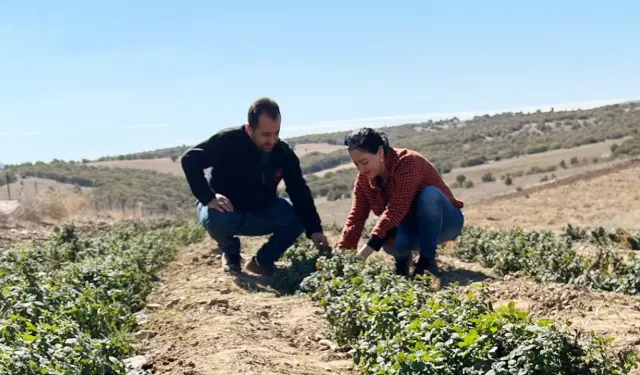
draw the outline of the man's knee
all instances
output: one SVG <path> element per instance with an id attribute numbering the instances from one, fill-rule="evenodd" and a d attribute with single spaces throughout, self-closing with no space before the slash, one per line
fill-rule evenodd
<path id="1" fill-rule="evenodd" d="M 239 214 L 235 212 L 222 212 L 204 207 L 199 216 L 200 222 L 214 239 L 234 236 L 237 232 L 240 224 L 241 218 Z"/>

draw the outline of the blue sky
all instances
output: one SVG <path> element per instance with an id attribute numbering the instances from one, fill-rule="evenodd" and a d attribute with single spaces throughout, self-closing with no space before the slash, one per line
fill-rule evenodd
<path id="1" fill-rule="evenodd" d="M 91 158 L 196 142 L 220 129 L 243 124 L 250 101 L 264 95 L 274 97 L 283 109 L 283 137 L 369 125 L 395 124 L 454 114 L 541 107 L 569 103 L 580 106 L 604 101 L 640 98 L 640 25 L 640 1 L 452 1 L 448 2 L 347 0 L 197 1 L 4 1 L 0 2 L 0 161 L 7 163 L 42 160 Z"/>

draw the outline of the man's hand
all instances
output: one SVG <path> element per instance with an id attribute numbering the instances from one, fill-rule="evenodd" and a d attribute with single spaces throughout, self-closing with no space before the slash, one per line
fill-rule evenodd
<path id="1" fill-rule="evenodd" d="M 329 243 L 327 239 L 323 233 L 321 232 L 318 232 L 311 234 L 311 239 L 318 250 L 322 252 L 323 251 L 327 250 L 329 247 Z"/>
<path id="2" fill-rule="evenodd" d="M 207 205 L 208 208 L 217 210 L 217 211 L 221 212 L 228 211 L 226 212 L 231 212 L 233 211 L 233 207 L 229 199 L 223 195 L 221 194 L 215 194 L 215 198 Z"/>
<path id="3" fill-rule="evenodd" d="M 358 255 L 364 260 L 366 260 L 375 250 L 369 246 L 365 244 L 358 250 Z"/>

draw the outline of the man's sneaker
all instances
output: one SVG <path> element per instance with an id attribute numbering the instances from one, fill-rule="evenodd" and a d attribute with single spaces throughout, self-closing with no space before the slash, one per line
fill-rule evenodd
<path id="1" fill-rule="evenodd" d="M 223 271 L 228 272 L 240 272 L 241 270 L 241 259 L 240 255 L 234 255 L 224 254 L 222 259 Z"/>
<path id="2" fill-rule="evenodd" d="M 258 263 L 256 256 L 253 256 L 245 265 L 245 270 L 256 274 L 260 274 L 264 276 L 271 277 L 275 272 L 276 268 L 274 264 L 262 264 Z"/>
<path id="3" fill-rule="evenodd" d="M 397 275 L 404 276 L 409 276 L 410 274 L 410 268 L 412 261 L 411 255 L 405 259 L 396 259 L 395 262 L 395 271 Z"/>

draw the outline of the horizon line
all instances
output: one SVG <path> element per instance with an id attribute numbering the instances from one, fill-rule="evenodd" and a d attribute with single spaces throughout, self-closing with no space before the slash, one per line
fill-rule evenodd
<path id="1" fill-rule="evenodd" d="M 552 108 L 556 111 L 587 110 L 610 105 L 640 102 L 640 97 L 629 99 L 601 99 L 552 104 L 522 106 L 517 108 L 450 112 L 434 112 L 428 113 L 406 114 L 354 118 L 338 120 L 318 121 L 303 125 L 283 126 L 283 133 L 290 133 L 292 129 L 294 134 L 282 137 L 283 140 L 302 137 L 311 135 L 353 130 L 357 128 L 366 127 L 376 128 L 383 127 L 391 127 L 423 122 L 431 120 L 436 121 L 457 118 L 463 121 L 479 116 L 507 113 L 532 113 L 538 111 L 549 112 Z M 182 146 L 190 146 L 186 143 L 176 144 L 162 146 L 152 149 L 117 154 L 122 155 L 147 152 Z M 166 127 L 170 127 L 170 124 L 144 124 L 142 125 L 124 126 L 120 129 L 132 129 Z M 38 132 L 22 132 L 21 135 L 37 135 Z M 3 164 L 8 165 L 27 163 L 31 161 Z M 0 133 L 0 136 L 11 136 L 11 133 Z M 93 160 L 103 157 L 113 157 L 118 155 L 104 155 Z M 184 139 L 178 142 L 185 142 L 188 140 Z M 79 161 L 84 158 L 74 160 Z"/>

